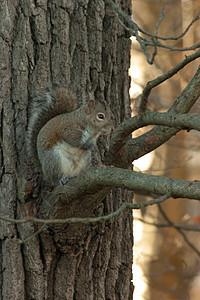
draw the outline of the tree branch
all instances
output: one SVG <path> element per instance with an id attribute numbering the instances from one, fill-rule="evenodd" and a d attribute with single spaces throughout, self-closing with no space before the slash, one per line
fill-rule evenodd
<path id="1" fill-rule="evenodd" d="M 49 197 L 45 196 L 38 213 L 38 216 L 43 219 L 49 220 L 75 218 L 86 218 L 90 217 L 95 208 L 101 203 L 103 198 L 110 192 L 112 188 L 124 188 L 130 190 L 139 191 L 151 194 L 165 195 L 169 193 L 173 197 L 180 197 L 200 200 L 200 183 L 198 182 L 193 183 L 185 180 L 168 178 L 151 175 L 118 168 L 93 167 L 83 172 L 77 177 L 72 179 L 64 186 L 59 185 L 54 190 L 50 192 Z M 58 224 L 52 225 L 54 241 L 62 251 L 66 251 L 66 239 L 68 241 L 67 246 L 77 242 L 77 238 L 84 238 L 84 234 L 88 231 L 85 228 L 86 224 L 82 223 L 71 224 L 64 222 L 64 224 Z"/>
<path id="2" fill-rule="evenodd" d="M 55 201 L 63 207 L 64 204 L 70 206 L 74 199 L 79 198 L 80 204 L 84 202 L 81 206 L 81 208 L 86 206 L 87 210 L 91 205 L 91 203 L 87 203 L 82 197 L 93 195 L 94 191 L 101 191 L 105 187 L 112 189 L 113 188 L 123 188 L 131 190 L 162 195 L 166 194 L 170 192 L 173 198 L 187 198 L 200 200 L 200 181 L 192 182 L 185 180 L 145 174 L 130 170 L 112 167 L 103 167 L 95 166 L 83 172 L 77 177 L 72 179 L 64 186 L 58 185 L 51 194 Z M 48 202 L 50 207 L 53 202 L 49 197 Z M 66 196 L 68 200 L 62 199 L 62 195 Z M 60 196 L 59 200 L 55 199 L 55 195 Z"/>
<path id="3" fill-rule="evenodd" d="M 193 243 L 190 242 L 186 235 L 180 228 L 174 227 L 178 232 L 180 234 L 181 234 L 184 240 L 189 247 L 200 257 L 200 251 L 195 247 Z M 158 207 L 160 212 L 164 218 L 167 222 L 168 224 L 173 225 L 173 222 L 172 222 L 164 211 L 160 204 L 158 202 Z"/>
<path id="4" fill-rule="evenodd" d="M 131 133 L 140 128 L 150 125 L 161 125 L 176 128 L 180 130 L 185 130 L 190 131 L 188 130 L 194 129 L 200 132 L 200 115 L 179 114 L 168 112 L 164 113 L 154 112 L 147 112 L 143 114 L 135 116 L 125 121 L 117 127 L 113 134 L 112 139 L 112 147 L 110 151 L 119 151 L 125 143 Z M 132 139 L 133 142 L 136 139 Z"/>
<path id="5" fill-rule="evenodd" d="M 180 229 L 186 231 L 200 231 L 200 226 L 198 225 L 188 224 L 184 224 L 178 223 L 178 224 L 173 222 L 169 224 L 168 222 L 168 224 L 151 222 L 145 220 L 145 219 L 134 217 L 134 220 L 136 220 L 148 225 L 160 228 L 175 228 Z"/>
<path id="6" fill-rule="evenodd" d="M 167 141 L 181 129 L 184 121 L 181 116 L 176 114 L 183 114 L 189 111 L 192 106 L 198 99 L 200 95 L 200 66 L 196 73 L 186 88 L 182 92 L 180 96 L 176 99 L 173 105 L 168 112 L 170 118 L 174 126 L 178 126 L 178 128 L 173 127 L 165 121 L 165 114 L 157 113 L 147 113 L 143 116 L 141 115 L 125 121 L 123 122 L 116 128 L 111 137 L 110 149 L 105 156 L 104 163 L 107 165 L 114 165 L 125 168 L 129 166 L 132 161 L 154 150 Z M 156 124 L 168 125 L 168 127 L 158 126 L 154 127 L 153 129 L 134 139 L 129 139 L 129 135 L 132 129 L 135 130 L 141 126 L 145 126 L 149 124 L 153 125 Z M 193 123 L 191 115 L 185 118 L 185 119 L 189 126 Z M 163 74 L 163 76 L 158 78 L 158 82 L 161 83 L 167 75 Z M 154 117 L 154 120 L 148 120 L 148 116 Z M 158 85 L 155 78 L 153 85 Z M 176 122 L 176 117 L 179 118 L 180 123 Z M 200 51 L 196 51 L 198 52 L 198 56 L 200 55 Z M 199 130 L 198 125 L 195 129 Z M 136 126 L 138 122 L 140 126 Z M 187 130 L 187 126 L 183 128 Z M 194 122 L 196 118 L 194 117 Z"/>
<path id="7" fill-rule="evenodd" d="M 195 53 L 188 56 L 174 67 L 167 72 L 159 76 L 155 79 L 151 81 L 149 81 L 144 89 L 142 94 L 141 101 L 139 109 L 139 113 L 143 113 L 146 111 L 147 101 L 152 89 L 165 81 L 173 76 L 179 71 L 183 68 L 189 63 L 200 57 L 200 48 L 199 50 L 195 52 Z"/>
<path id="8" fill-rule="evenodd" d="M 42 219 L 31 217 L 27 217 L 20 219 L 15 219 L 2 216 L 0 216 L 0 219 L 4 221 L 18 224 L 29 223 L 27 222 L 41 224 L 45 225 L 54 224 L 79 223 L 83 224 L 96 223 L 102 223 L 120 215 L 124 210 L 128 208 L 131 209 L 140 209 L 140 208 L 160 203 L 164 202 L 167 199 L 171 196 L 171 192 L 170 192 L 165 195 L 164 195 L 159 198 L 154 199 L 144 202 L 134 204 L 132 203 L 123 203 L 118 210 L 117 210 L 110 214 L 103 216 L 98 217 L 80 218 L 75 218 L 75 217 L 64 219 Z M 42 226 L 39 230 L 25 240 L 23 241 L 25 242 L 36 235 L 44 229 Z"/>
<path id="9" fill-rule="evenodd" d="M 19 223 L 31 222 L 36 223 L 53 224 L 54 236 L 55 241 L 61 246 L 66 245 L 66 239 L 75 241 L 77 237 L 81 236 L 85 225 L 92 222 L 102 222 L 106 220 L 104 217 L 100 219 L 89 219 L 81 221 L 80 218 L 89 217 L 94 210 L 102 200 L 104 195 L 107 195 L 110 190 L 118 187 L 143 192 L 156 194 L 165 196 L 160 198 L 137 204 L 127 203 L 118 210 L 109 216 L 108 219 L 117 216 L 126 208 L 138 209 L 144 206 L 150 205 L 164 201 L 170 196 L 174 198 L 180 197 L 200 200 L 200 182 L 190 182 L 186 180 L 169 178 L 146 174 L 124 169 L 116 168 L 94 167 L 83 172 L 77 177 L 72 179 L 64 186 L 60 185 L 50 192 L 48 197 L 44 196 L 44 200 L 41 204 L 39 214 L 40 218 L 26 216 L 21 220 L 15 220 L 2 216 L 1 219 L 5 221 Z M 76 230 L 73 229 L 75 225 Z"/>
<path id="10" fill-rule="evenodd" d="M 153 63 L 154 59 L 156 53 L 156 47 L 160 47 L 168 49 L 175 51 L 185 51 L 194 50 L 200 47 L 200 43 L 195 44 L 190 47 L 185 47 L 185 48 L 169 46 L 161 43 L 157 40 L 178 40 L 184 36 L 189 30 L 192 25 L 198 20 L 199 20 L 200 10 L 196 16 L 187 27 L 184 32 L 179 35 L 180 36 L 172 37 L 163 37 L 158 35 L 157 32 L 158 27 L 163 17 L 163 15 L 162 11 L 161 11 L 158 23 L 155 30 L 157 34 L 151 34 L 145 31 L 141 28 L 132 20 L 130 16 L 125 13 L 114 1 L 110 0 L 106 0 L 106 2 L 110 4 L 115 12 L 120 16 L 122 17 L 124 21 L 128 24 L 129 28 L 126 27 L 132 35 L 136 37 L 136 39 L 138 42 L 146 57 L 148 63 L 151 64 Z M 148 50 L 146 46 L 154 46 L 155 50 L 151 59 L 150 55 Z M 139 35 L 139 32 L 151 38 L 151 40 L 148 40 L 144 38 Z M 120 23 L 122 23 L 121 20 Z"/>
<path id="11" fill-rule="evenodd" d="M 193 199 L 199 199 L 200 191 L 200 185 L 197 183 L 193 184 L 187 181 L 180 181 L 180 179 L 172 179 L 161 177 L 146 177 L 153 175 L 142 174 L 128 170 L 116 168 L 105 168 L 95 167 L 84 172 L 79 176 L 70 180 L 68 184 L 64 186 L 58 186 L 43 196 L 43 200 L 39 208 L 38 215 L 41 218 L 46 220 L 74 218 L 90 217 L 95 208 L 99 205 L 107 194 L 115 187 L 120 187 L 132 190 L 137 190 L 149 192 L 162 195 L 172 193 L 172 197 L 185 197 Z M 144 155 L 141 153 L 150 152 L 168 139 L 180 129 L 169 128 L 164 131 L 161 126 L 144 136 L 139 140 L 134 139 L 127 142 L 128 137 L 125 135 L 125 143 L 123 138 L 122 143 L 118 150 L 113 147 L 113 137 L 111 143 L 110 159 L 108 161 L 109 165 L 113 158 L 114 165 L 118 165 L 118 157 L 122 166 L 126 168 L 130 166 L 134 157 Z M 76 240 L 77 237 L 82 237 L 85 224 L 65 224 L 61 226 L 53 226 L 53 230 L 54 240 L 59 244 L 66 246 L 66 240 Z M 188 92 L 183 92 L 178 100 L 180 103 L 175 102 L 174 109 L 170 113 L 182 113 L 187 112 L 196 100 L 196 96 L 187 95 L 187 104 L 185 101 L 185 95 Z M 137 143 L 136 152 L 132 152 L 134 143 Z M 151 144 L 147 143 L 154 133 L 154 137 Z M 188 87 L 189 92 L 191 93 L 193 81 Z M 138 34 L 138 39 L 142 45 L 145 45 Z"/>

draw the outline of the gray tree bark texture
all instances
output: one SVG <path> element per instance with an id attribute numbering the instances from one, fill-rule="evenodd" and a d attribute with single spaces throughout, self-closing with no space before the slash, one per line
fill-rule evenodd
<path id="1" fill-rule="evenodd" d="M 30 216 L 49 217 L 95 216 L 107 214 L 119 208 L 122 203 L 132 201 L 132 193 L 118 189 L 105 189 L 96 194 L 98 199 L 93 205 L 91 200 L 82 202 L 79 198 L 70 211 L 70 201 L 63 206 L 54 199 L 54 206 L 49 209 L 48 198 L 52 198 L 52 191 L 43 185 L 26 154 L 25 136 L 28 119 L 28 108 L 33 98 L 37 96 L 50 84 L 69 87 L 77 96 L 79 104 L 91 98 L 97 99 L 109 109 L 116 125 L 130 116 L 128 70 L 130 57 L 130 41 L 112 9 L 104 0 L 40 0 L 36 1 L 14 0 L 11 5 L 8 1 L 0 0 L 0 89 L 1 93 L 0 108 L 0 129 L 4 147 L 0 149 L 0 214 L 12 218 L 24 217 L 25 209 Z M 131 211 L 127 210 L 119 217 L 98 225 L 72 225 L 48 227 L 40 234 L 32 236 L 40 227 L 30 223 L 17 224 L 0 221 L 0 299 L 38 299 L 74 299 L 78 300 L 101 299 L 132 299 L 133 291 L 132 280 L 132 251 L 133 239 Z M 100 138 L 97 149 L 93 154 L 93 164 L 100 164 L 102 156 L 107 149 L 109 138 Z M 118 0 L 118 4 L 129 14 L 131 13 L 131 1 Z M 21 245 L 15 241 L 33 236 Z M 21 205 L 21 199 L 26 199 L 26 205 Z M 80 203 L 87 203 L 84 207 Z"/>

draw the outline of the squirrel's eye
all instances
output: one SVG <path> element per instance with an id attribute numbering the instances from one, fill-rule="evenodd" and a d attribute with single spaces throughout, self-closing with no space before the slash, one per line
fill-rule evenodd
<path id="1" fill-rule="evenodd" d="M 105 116 L 103 113 L 99 113 L 97 116 L 98 119 L 103 120 L 104 120 Z"/>

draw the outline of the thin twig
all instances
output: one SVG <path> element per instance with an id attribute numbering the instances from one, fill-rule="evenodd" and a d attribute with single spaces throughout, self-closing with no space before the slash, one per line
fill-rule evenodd
<path id="1" fill-rule="evenodd" d="M 139 113 L 143 113 L 146 111 L 147 101 L 148 103 L 148 98 L 150 94 L 152 89 L 165 81 L 170 78 L 189 63 L 194 60 L 200 57 L 200 48 L 199 50 L 195 52 L 195 53 L 188 56 L 174 67 L 167 72 L 159 76 L 155 79 L 151 81 L 149 81 L 144 89 L 142 94 L 141 101 L 139 109 Z"/>
<path id="2" fill-rule="evenodd" d="M 125 12 L 121 10 L 119 6 L 111 0 L 106 0 L 107 2 L 111 4 L 114 9 L 119 15 L 123 17 L 125 21 L 127 21 L 128 24 L 132 26 L 131 27 L 134 31 L 137 27 L 137 30 L 145 35 L 150 37 L 153 38 L 158 38 L 158 39 L 167 41 L 170 40 L 178 40 L 184 36 L 189 30 L 194 23 L 199 20 L 200 13 L 200 9 L 199 11 L 195 17 L 182 33 L 178 36 L 172 36 L 166 37 L 160 36 L 157 34 L 152 34 L 144 30 L 133 21 Z M 158 24 L 159 25 L 162 20 L 163 16 L 162 17 L 163 10 L 162 8 L 159 18 Z M 132 24 L 130 23 L 132 22 Z M 131 22 L 130 21 L 131 19 Z"/>
<path id="3" fill-rule="evenodd" d="M 93 223 L 102 223 L 108 220 L 118 216 L 127 208 L 136 209 L 147 206 L 164 202 L 167 199 L 171 196 L 171 192 L 170 192 L 165 195 L 159 198 L 153 199 L 148 201 L 135 204 L 131 203 L 123 203 L 119 209 L 108 215 L 94 218 L 75 218 L 61 219 L 47 220 L 28 217 L 23 219 L 18 220 L 0 216 L 0 220 L 7 221 L 7 222 L 16 223 L 20 224 L 29 222 L 32 223 L 38 223 L 43 224 L 38 230 L 31 235 L 25 239 L 21 240 L 17 239 L 19 240 L 10 239 L 10 241 L 16 244 L 21 245 L 29 241 L 34 237 L 44 230 L 47 224 L 56 224 L 77 223 L 82 223 L 86 224 Z"/>
<path id="4" fill-rule="evenodd" d="M 169 224 L 160 223 L 150 222 L 140 218 L 134 217 L 134 220 L 136 220 L 148 225 L 160 228 L 175 228 L 180 229 L 186 231 L 200 231 L 200 225 L 186 224 L 178 224 L 173 222 L 172 224 L 167 223 Z"/>
<path id="5" fill-rule="evenodd" d="M 34 237 L 44 230 L 44 229 L 46 226 L 46 224 L 43 224 L 40 228 L 28 237 L 25 239 L 21 240 L 17 239 L 19 240 L 10 239 L 10 241 L 16 244 L 21 245 L 29 241 Z"/>
<path id="6" fill-rule="evenodd" d="M 155 29 L 155 34 L 151 34 L 145 31 L 141 28 L 132 20 L 130 16 L 125 13 L 118 5 L 111 0 L 106 0 L 106 2 L 110 4 L 115 12 L 125 20 L 129 27 L 128 31 L 132 30 L 132 35 L 136 37 L 136 39 L 138 42 L 146 57 L 148 64 L 152 64 L 157 53 L 157 47 L 160 47 L 172 50 L 173 51 L 188 51 L 196 49 L 200 47 L 200 43 L 196 43 L 196 44 L 189 47 L 182 48 L 170 46 L 163 44 L 158 41 L 158 39 L 167 41 L 168 40 L 177 40 L 183 37 L 189 30 L 192 25 L 198 20 L 199 20 L 200 10 L 196 16 L 187 27 L 184 32 L 179 35 L 180 36 L 170 37 L 163 37 L 158 35 L 158 28 L 163 18 L 163 10 L 161 10 L 158 22 Z M 155 49 L 153 54 L 151 58 L 148 50 L 146 46 L 153 46 Z M 139 35 L 139 32 L 151 38 L 151 40 L 148 40 L 144 38 Z M 119 22 L 122 23 L 122 21 Z M 125 24 L 124 27 L 126 27 Z"/>
<path id="7" fill-rule="evenodd" d="M 156 36 L 158 39 L 167 41 L 168 40 L 177 40 L 183 37 L 188 31 L 193 24 L 198 20 L 199 20 L 200 12 L 200 10 L 196 16 L 187 27 L 184 32 L 183 32 L 178 36 L 165 37 L 157 35 Z M 155 37 L 155 35 L 151 34 L 150 33 L 145 31 L 138 26 L 140 32 L 150 37 Z"/>
<path id="8" fill-rule="evenodd" d="M 155 36 L 157 40 L 158 38 L 158 29 L 164 17 L 164 8 L 162 8 L 160 12 L 159 18 L 155 28 Z"/>
<path id="9" fill-rule="evenodd" d="M 174 230 L 175 228 L 179 233 L 180 234 L 181 234 L 184 240 L 191 249 L 200 257 L 200 251 L 195 247 L 193 243 L 190 242 L 186 235 L 181 229 L 174 226 Z M 173 222 L 172 222 L 164 211 L 161 205 L 158 202 L 158 207 L 160 212 L 164 218 L 167 222 L 169 224 L 173 226 Z"/>
<path id="10" fill-rule="evenodd" d="M 129 16 L 123 11 L 111 0 L 106 0 L 113 8 L 116 12 L 126 20 L 127 24 L 131 27 L 134 32 L 134 37 L 135 35 L 136 39 L 140 45 L 141 48 L 145 54 L 146 57 L 149 64 L 151 64 L 150 54 L 149 54 L 148 50 L 145 45 L 145 44 L 142 39 L 139 35 L 138 33 L 139 31 L 138 25 L 134 22 L 132 21 L 130 16 Z"/>
<path id="11" fill-rule="evenodd" d="M 170 192 L 158 198 L 154 199 L 144 202 L 134 204 L 132 203 L 123 203 L 118 210 L 117 210 L 112 213 L 105 216 L 96 217 L 92 218 L 77 218 L 57 219 L 48 219 L 48 220 L 31 217 L 27 217 L 22 219 L 14 219 L 2 216 L 0 216 L 0 219 L 3 221 L 19 224 L 31 222 L 30 223 L 52 224 L 56 224 L 77 223 L 81 223 L 85 224 L 94 223 L 102 223 L 115 217 L 119 216 L 124 210 L 128 208 L 133 209 L 139 209 L 150 205 L 157 204 L 163 202 L 171 196 L 171 192 Z"/>
<path id="12" fill-rule="evenodd" d="M 157 47 L 163 48 L 173 51 L 189 51 L 194 50 L 198 48 L 200 48 L 200 42 L 198 42 L 195 44 L 191 46 L 187 47 L 176 47 L 163 44 L 158 41 L 155 42 L 141 38 L 144 42 L 145 46 L 155 46 L 155 43 Z"/>

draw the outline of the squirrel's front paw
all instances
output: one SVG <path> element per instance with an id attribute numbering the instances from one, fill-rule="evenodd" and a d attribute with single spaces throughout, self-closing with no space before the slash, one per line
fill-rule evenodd
<path id="1" fill-rule="evenodd" d="M 62 177 L 59 181 L 60 184 L 64 185 L 69 182 L 70 178 L 69 176 L 64 176 L 66 177 Z"/>
<path id="2" fill-rule="evenodd" d="M 94 143 L 92 143 L 86 142 L 88 143 L 84 143 L 82 146 L 82 149 L 86 150 L 90 150 L 94 147 Z"/>

